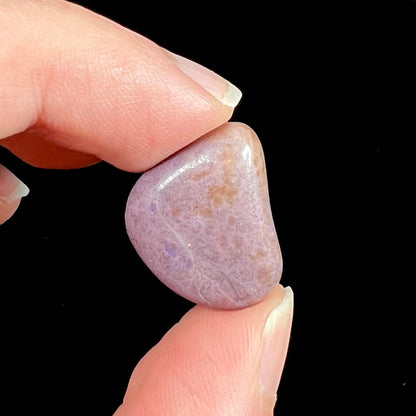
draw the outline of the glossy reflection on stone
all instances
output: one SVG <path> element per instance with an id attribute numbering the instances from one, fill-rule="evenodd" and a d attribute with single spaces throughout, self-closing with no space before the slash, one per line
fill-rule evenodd
<path id="1" fill-rule="evenodd" d="M 138 254 L 156 276 L 175 292 L 196 303 L 220 309 L 237 309 L 259 302 L 273 289 L 280 279 L 282 268 L 282 258 L 270 208 L 266 172 L 261 144 L 253 130 L 241 123 L 227 123 L 206 135 L 142 175 L 132 190 L 127 203 L 126 216 L 127 232 Z"/>

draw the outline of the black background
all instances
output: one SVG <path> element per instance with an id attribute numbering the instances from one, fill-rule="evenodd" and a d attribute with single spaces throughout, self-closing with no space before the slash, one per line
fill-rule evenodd
<path id="1" fill-rule="evenodd" d="M 108 2 L 87 0 L 77 2 L 153 39 L 162 46 L 204 64 L 235 83 L 245 94 L 232 119 L 252 125 L 263 142 L 268 169 L 271 203 L 284 258 L 283 286 L 290 285 L 295 293 L 295 313 L 291 343 L 275 413 L 281 416 L 313 413 L 330 416 L 348 410 L 358 414 L 410 415 L 414 373 L 410 373 L 411 337 L 415 327 L 411 313 L 414 270 L 406 264 L 411 257 L 410 205 L 414 131 L 413 63 L 416 20 L 416 4 L 412 2 L 260 2 L 148 3 L 126 1 Z M 104 163 L 85 169 L 69 171 L 48 171 L 28 166 L 0 147 L 0 161 L 16 173 L 32 190 L 14 217 L 0 228 L 3 323 L 3 376 L 15 414 L 26 414 L 26 408 L 43 415 L 111 415 L 120 403 L 131 372 L 138 361 L 193 304 L 174 295 L 145 269 L 126 236 L 123 218 L 126 198 L 138 175 L 122 172 Z"/>

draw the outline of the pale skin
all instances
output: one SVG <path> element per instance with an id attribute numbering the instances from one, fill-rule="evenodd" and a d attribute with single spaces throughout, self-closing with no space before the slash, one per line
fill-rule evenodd
<path id="1" fill-rule="evenodd" d="M 0 0 L 0 143 L 26 162 L 39 167 L 64 169 L 84 167 L 103 160 L 121 169 L 132 172 L 142 172 L 212 129 L 226 122 L 232 115 L 234 103 L 222 99 L 221 91 L 226 89 L 226 81 L 218 79 L 205 81 L 216 83 L 217 95 L 184 73 L 164 50 L 149 40 L 88 10 L 60 0 L 13 1 Z M 287 349 L 292 317 L 293 299 L 290 291 L 278 286 L 265 300 L 250 308 L 228 312 L 195 306 L 141 359 L 131 377 L 124 399 L 114 416 L 198 415 L 203 416 L 259 416 L 272 415 Z M 21 202 L 22 184 L 8 169 L 0 166 L 0 225 L 11 218 Z"/>

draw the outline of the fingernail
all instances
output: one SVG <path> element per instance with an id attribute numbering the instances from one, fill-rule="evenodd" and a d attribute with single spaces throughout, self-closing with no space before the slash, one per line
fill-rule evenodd
<path id="1" fill-rule="evenodd" d="M 286 294 L 280 305 L 273 309 L 267 319 L 263 333 L 263 342 L 261 362 L 260 377 L 261 389 L 264 389 L 266 394 L 264 396 L 265 400 L 276 400 L 276 394 L 282 373 L 289 342 L 293 311 L 293 293 L 290 287 L 285 288 Z"/>
<path id="2" fill-rule="evenodd" d="M 0 204 L 9 204 L 13 202 L 18 199 L 28 195 L 29 189 L 26 185 L 7 169 L 0 165 Z"/>
<path id="3" fill-rule="evenodd" d="M 187 75 L 217 99 L 225 105 L 235 108 L 239 102 L 242 96 L 241 91 L 234 85 L 214 72 L 195 62 L 166 50 L 168 54 L 175 62 L 178 67 Z"/>

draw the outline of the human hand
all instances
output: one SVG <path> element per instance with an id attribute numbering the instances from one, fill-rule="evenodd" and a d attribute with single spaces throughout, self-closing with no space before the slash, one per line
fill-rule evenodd
<path id="1" fill-rule="evenodd" d="M 0 1 L 0 64 L 2 76 L 0 80 L 0 143 L 26 161 L 36 166 L 51 168 L 77 168 L 104 160 L 122 169 L 135 172 L 146 170 L 200 136 L 228 120 L 240 97 L 239 92 L 226 81 L 193 63 L 173 56 L 147 39 L 71 3 L 50 0 L 33 2 Z M 272 413 L 289 337 L 293 301 L 291 292 L 279 286 L 269 297 L 259 304 L 240 311 L 224 312 L 196 306 L 141 360 L 133 374 L 122 406 L 116 411 L 116 416 L 151 415 L 267 415 Z M 0 167 L 0 224 L 11 217 L 28 189 L 5 168 Z"/>

